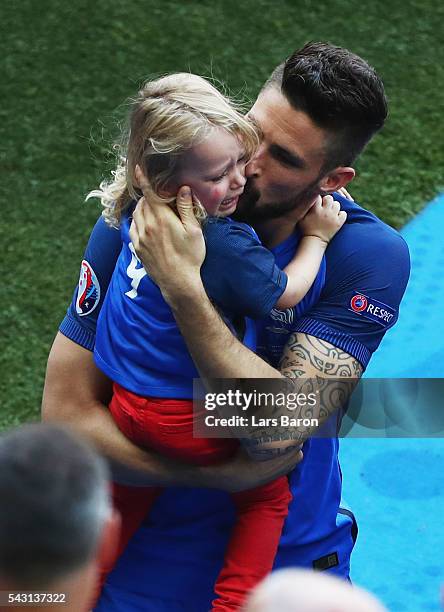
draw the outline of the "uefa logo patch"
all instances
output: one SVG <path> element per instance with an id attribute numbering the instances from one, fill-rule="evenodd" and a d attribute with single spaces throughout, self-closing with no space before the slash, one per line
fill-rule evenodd
<path id="1" fill-rule="evenodd" d="M 100 298 L 100 286 L 97 277 L 89 263 L 84 259 L 81 264 L 81 268 L 76 303 L 76 311 L 79 316 L 89 315 L 98 305 Z"/>
<path id="2" fill-rule="evenodd" d="M 367 297 L 361 294 L 357 294 L 352 297 L 350 304 L 351 308 L 354 312 L 360 312 L 364 311 L 367 307 L 368 303 Z"/>
<path id="3" fill-rule="evenodd" d="M 388 305 L 357 291 L 355 291 L 350 297 L 348 309 L 358 315 L 373 321 L 378 324 L 387 327 L 396 321 L 397 314 L 396 310 Z"/>

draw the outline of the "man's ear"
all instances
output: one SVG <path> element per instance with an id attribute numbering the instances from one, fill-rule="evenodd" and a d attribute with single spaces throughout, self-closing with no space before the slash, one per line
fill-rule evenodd
<path id="1" fill-rule="evenodd" d="M 351 167 L 337 167 L 331 171 L 320 180 L 319 186 L 320 190 L 326 193 L 330 193 L 339 189 L 343 187 L 353 180 L 355 174 L 355 170 Z"/>

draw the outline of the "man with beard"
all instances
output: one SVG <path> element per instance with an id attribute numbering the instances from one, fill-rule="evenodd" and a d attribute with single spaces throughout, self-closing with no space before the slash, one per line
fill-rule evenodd
<path id="1" fill-rule="evenodd" d="M 299 461 L 289 477 L 293 497 L 274 567 L 299 566 L 323 570 L 347 578 L 357 529 L 353 514 L 341 504 L 341 476 L 338 461 L 338 431 L 345 401 L 386 331 L 396 322 L 409 271 L 408 249 L 398 234 L 366 210 L 336 194 L 335 198 L 347 213 L 347 223 L 333 239 L 326 252 L 325 277 L 316 303 L 309 304 L 303 318 L 295 321 L 293 310 L 271 312 L 269 319 L 258 323 L 259 352 L 267 361 L 247 349 L 233 336 L 206 297 L 199 274 L 205 252 L 201 231 L 191 212 L 191 199 L 182 188 L 177 199 L 180 221 L 169 208 L 152 206 L 142 198 L 135 211 L 131 237 L 139 257 L 169 302 L 199 371 L 206 378 L 290 378 L 295 390 L 304 388 L 306 378 L 318 379 L 323 400 L 319 416 L 331 436 L 311 438 L 311 428 L 258 428 L 248 448 L 252 457 L 270 460 L 253 462 L 241 454 L 231 462 L 220 466 L 197 468 L 178 464 L 133 446 L 117 429 L 104 406 L 110 397 L 110 386 L 93 364 L 92 353 L 96 320 L 120 247 L 119 234 L 99 221 L 92 235 L 81 267 L 89 270 L 95 291 L 87 306 L 78 304 L 77 291 L 49 357 L 44 402 L 44 417 L 69 422 L 97 445 L 116 465 L 116 473 L 126 484 L 216 488 L 231 491 L 252 488 L 291 469 Z M 297 224 L 318 194 L 333 193 L 354 178 L 353 161 L 385 120 L 387 108 L 382 82 L 369 65 L 354 54 L 329 44 L 308 43 L 274 71 L 251 110 L 251 117 L 263 131 L 262 145 L 247 167 L 248 187 L 239 205 L 239 216 L 253 224 L 265 246 L 274 252 L 277 265 L 284 267 L 293 256 L 298 242 Z M 185 489 L 170 489 L 162 495 L 109 578 L 98 610 L 205 611 L 213 596 L 211 586 L 220 569 L 234 513 L 223 491 Z M 344 383 L 334 394 L 327 384 L 339 377 Z M 223 265 L 236 265 L 236 252 L 232 249 Z M 303 456 L 285 450 L 303 442 Z M 139 185 L 144 190 L 144 177 L 139 176 Z"/>

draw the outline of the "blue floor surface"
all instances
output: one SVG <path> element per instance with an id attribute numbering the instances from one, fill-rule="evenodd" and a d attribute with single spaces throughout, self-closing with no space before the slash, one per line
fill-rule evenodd
<path id="1" fill-rule="evenodd" d="M 409 283 L 401 306 L 399 320 L 392 330 L 388 331 L 367 369 L 366 377 L 384 377 L 433 377 L 442 378 L 444 374 L 444 318 L 443 314 L 444 296 L 444 194 L 441 194 L 426 207 L 422 212 L 403 228 L 401 232 L 409 247 L 411 258 L 411 274 Z"/>
<path id="2" fill-rule="evenodd" d="M 374 592 L 392 612 L 405 612 L 440 611 L 440 592 L 444 577 L 444 439 L 389 439 L 341 439 L 341 462 L 344 474 L 344 498 L 356 514 L 360 530 L 356 547 L 352 559 L 352 580 Z M 432 202 L 412 221 L 401 232 L 409 245 L 412 261 L 411 279 L 402 305 L 398 324 L 388 333 L 366 372 L 367 377 L 379 378 L 422 377 L 444 377 L 444 318 L 441 306 L 444 302 L 444 193 Z"/>

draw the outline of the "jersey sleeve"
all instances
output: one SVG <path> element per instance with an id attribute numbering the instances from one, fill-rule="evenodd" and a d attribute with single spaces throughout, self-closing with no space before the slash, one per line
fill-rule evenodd
<path id="1" fill-rule="evenodd" d="M 384 335 L 398 320 L 399 306 L 407 285 L 410 271 L 410 260 L 407 245 L 401 236 L 393 229 L 380 222 L 378 228 L 370 228 L 364 224 L 345 225 L 330 244 L 326 252 L 327 280 L 319 300 L 302 319 L 297 322 L 294 331 L 308 334 L 324 340 L 354 357 L 365 369 L 373 353 L 378 347 Z"/>
<path id="2" fill-rule="evenodd" d="M 268 315 L 286 288 L 288 276 L 276 265 L 274 255 L 262 245 L 252 228 L 245 224 L 221 219 L 217 220 L 208 220 L 204 228 L 204 232 L 207 249 L 206 258 L 201 270 L 202 279 L 206 290 L 211 299 L 228 315 L 247 316 L 257 320 Z"/>
<path id="3" fill-rule="evenodd" d="M 94 349 L 96 327 L 99 314 L 118 257 L 122 247 L 120 231 L 107 225 L 102 217 L 96 223 L 90 236 L 81 264 L 79 282 L 73 293 L 73 297 L 66 314 L 59 328 L 60 332 L 74 342 L 91 351 Z"/>

